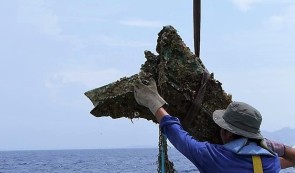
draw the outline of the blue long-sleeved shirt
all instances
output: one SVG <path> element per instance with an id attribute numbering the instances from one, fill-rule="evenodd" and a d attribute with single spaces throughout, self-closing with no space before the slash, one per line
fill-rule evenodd
<path id="1" fill-rule="evenodd" d="M 205 142 L 201 142 L 195 139 L 184 130 L 180 124 L 179 119 L 166 114 L 162 119 L 160 123 L 160 127 L 162 131 L 173 145 L 179 151 L 195 165 L 201 173 L 253 173 L 253 168 L 252 155 L 260 155 L 262 160 L 263 170 L 264 173 L 278 173 L 280 170 L 280 162 L 278 156 L 270 153 L 266 150 L 258 146 L 254 143 L 244 143 L 248 139 L 244 138 L 233 141 L 224 145 L 212 144 Z"/>

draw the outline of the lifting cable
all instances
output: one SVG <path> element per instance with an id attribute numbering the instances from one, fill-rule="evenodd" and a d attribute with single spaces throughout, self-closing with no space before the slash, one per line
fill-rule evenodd
<path id="1" fill-rule="evenodd" d="M 167 149 L 167 137 L 162 133 L 160 127 L 159 129 L 159 146 L 158 165 L 158 173 L 171 173 L 175 172 L 174 168 L 173 167 L 173 163 L 168 160 Z M 201 12 L 201 0 L 193 0 L 193 18 L 194 38 L 194 46 L 195 54 L 198 58 L 200 55 L 200 40 Z M 206 68 L 205 71 L 205 78 L 203 75 L 203 80 L 201 81 L 205 80 L 206 81 L 202 84 L 205 85 L 208 79 L 208 74 Z M 203 94 L 202 90 L 206 89 L 202 87 L 202 89 L 200 88 L 202 95 L 204 95 Z"/>

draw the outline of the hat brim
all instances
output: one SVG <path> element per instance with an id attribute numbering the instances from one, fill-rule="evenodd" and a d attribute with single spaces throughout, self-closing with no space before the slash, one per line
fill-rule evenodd
<path id="1" fill-rule="evenodd" d="M 237 135 L 243 136 L 248 138 L 257 139 L 263 139 L 263 137 L 259 131 L 256 133 L 249 132 L 242 129 L 236 127 L 228 123 L 224 120 L 223 116 L 225 112 L 225 110 L 217 110 L 213 112 L 213 121 L 219 126 L 224 129 L 228 130 L 228 131 Z"/>

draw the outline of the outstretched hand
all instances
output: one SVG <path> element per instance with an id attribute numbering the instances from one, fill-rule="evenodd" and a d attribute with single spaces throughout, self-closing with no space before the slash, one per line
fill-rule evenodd
<path id="1" fill-rule="evenodd" d="M 283 144 L 283 143 L 276 142 L 265 138 L 264 141 L 267 146 L 267 148 L 278 154 L 278 155 L 280 158 L 281 167 L 282 169 L 290 167 L 294 167 L 295 165 L 295 148 L 292 148 Z"/>
<path id="2" fill-rule="evenodd" d="M 143 84 L 141 80 L 139 78 L 134 84 L 134 96 L 137 103 L 150 109 L 151 112 L 155 115 L 158 109 L 160 108 L 167 103 L 159 94 L 157 88 L 155 80 L 152 77 L 148 82 L 148 84 L 147 85 Z"/>

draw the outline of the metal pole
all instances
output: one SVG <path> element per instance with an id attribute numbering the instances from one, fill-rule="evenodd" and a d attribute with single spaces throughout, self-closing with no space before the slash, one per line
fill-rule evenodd
<path id="1" fill-rule="evenodd" d="M 201 28 L 200 30 L 201 24 L 201 0 L 193 0 L 193 22 L 194 28 L 193 26 L 194 30 L 194 44 L 195 54 L 198 58 L 200 55 L 200 32 Z"/>

